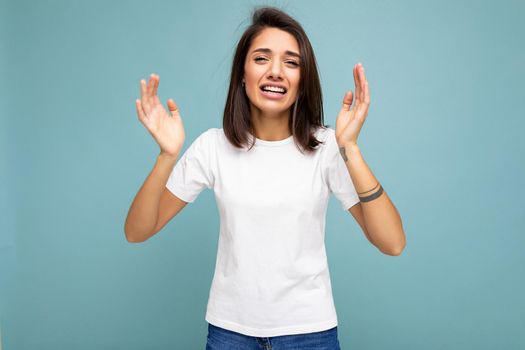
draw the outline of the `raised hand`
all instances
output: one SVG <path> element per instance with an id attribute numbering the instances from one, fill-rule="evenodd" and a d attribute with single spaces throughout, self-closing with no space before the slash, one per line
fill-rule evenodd
<path id="1" fill-rule="evenodd" d="M 368 83 L 365 77 L 363 64 L 359 63 L 354 66 L 353 70 L 355 85 L 355 102 L 352 107 L 353 97 L 354 97 L 351 90 L 345 94 L 342 107 L 336 119 L 336 139 L 339 146 L 353 144 L 357 145 L 357 138 L 364 122 L 367 116 L 370 102 L 370 96 L 368 87 Z"/>
<path id="2" fill-rule="evenodd" d="M 184 143 L 185 136 L 183 124 L 177 105 L 172 99 L 168 99 L 167 103 L 169 114 L 163 107 L 157 94 L 160 77 L 155 74 L 151 74 L 150 79 L 147 86 L 145 80 L 140 80 L 140 85 L 141 99 L 136 99 L 136 108 L 138 117 L 140 121 L 147 129 L 159 145 L 162 153 L 169 155 L 178 156 Z"/>

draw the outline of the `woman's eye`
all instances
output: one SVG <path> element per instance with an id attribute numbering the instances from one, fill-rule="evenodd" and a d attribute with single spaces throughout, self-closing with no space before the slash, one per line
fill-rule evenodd
<path id="1" fill-rule="evenodd" d="M 268 59 L 264 57 L 257 57 L 253 60 L 256 62 L 267 61 Z M 299 66 L 299 63 L 298 63 L 294 61 L 286 61 L 285 63 L 289 64 L 295 67 Z"/>

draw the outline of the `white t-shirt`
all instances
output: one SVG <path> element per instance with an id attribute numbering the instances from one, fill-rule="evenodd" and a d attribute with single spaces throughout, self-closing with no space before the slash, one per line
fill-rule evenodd
<path id="1" fill-rule="evenodd" d="M 360 201 L 337 145 L 333 128 L 319 128 L 316 132 L 317 139 L 324 142 L 313 154 L 301 153 L 294 142 L 293 136 L 277 141 L 256 140 L 255 146 L 250 150 L 237 148 L 229 143 L 222 129 L 212 128 L 199 135 L 178 161 L 168 179 L 166 187 L 179 198 L 192 203 L 206 186 L 214 191 L 220 215 L 220 229 L 215 270 L 207 304 L 206 321 L 214 325 L 250 336 L 267 337 L 323 331 L 337 326 L 338 322 L 332 294 L 331 283 L 324 242 L 326 213 L 330 192 L 336 196 L 345 211 Z"/>

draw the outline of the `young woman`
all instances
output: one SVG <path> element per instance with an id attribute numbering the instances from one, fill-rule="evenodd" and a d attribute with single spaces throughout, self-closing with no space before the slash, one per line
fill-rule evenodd
<path id="1" fill-rule="evenodd" d="M 339 349 L 337 322 L 324 243 L 325 216 L 330 192 L 335 195 L 344 209 L 352 214 L 370 242 L 385 254 L 399 255 L 405 246 L 405 238 L 399 214 L 363 159 L 357 144 L 357 138 L 366 117 L 370 101 L 368 85 L 361 63 L 354 66 L 355 93 L 347 91 L 334 130 L 324 125 L 321 89 L 313 48 L 300 24 L 280 9 L 263 7 L 253 13 L 253 22 L 240 39 L 233 60 L 230 83 L 223 119 L 223 128 L 209 128 L 194 141 L 178 161 L 185 137 L 182 120 L 176 103 L 170 98 L 167 103 L 169 113 L 164 109 L 157 95 L 159 77 L 153 73 L 148 83 L 141 81 L 141 99 L 136 101 L 137 116 L 161 147 L 157 162 L 131 205 L 125 225 L 126 239 L 131 242 L 143 242 L 159 231 L 206 187 L 214 190 L 220 214 L 220 231 L 216 264 L 205 317 L 208 324 L 207 349 Z"/>

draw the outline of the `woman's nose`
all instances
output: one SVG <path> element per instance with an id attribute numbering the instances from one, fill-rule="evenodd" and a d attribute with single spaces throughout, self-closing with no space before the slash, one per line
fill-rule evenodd
<path id="1" fill-rule="evenodd" d="M 277 60 L 273 60 L 271 65 L 270 68 L 270 73 L 271 77 L 278 79 L 276 78 L 281 78 L 282 70 L 281 63 Z"/>

